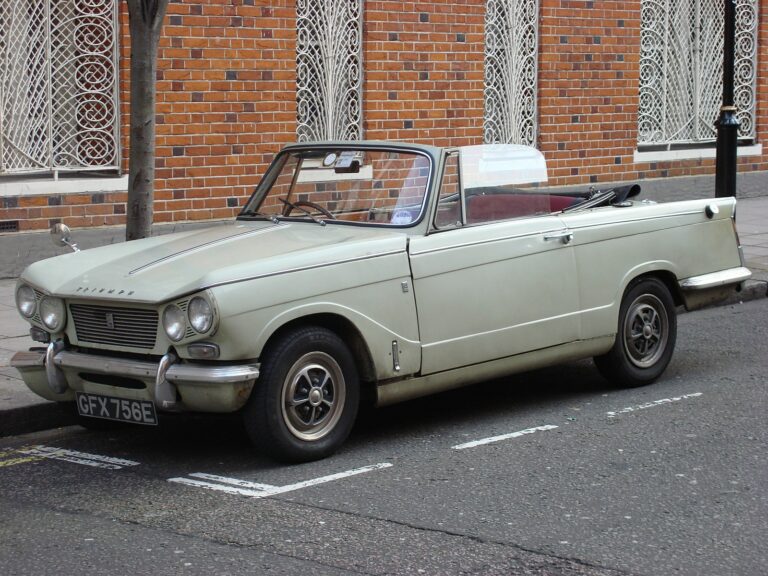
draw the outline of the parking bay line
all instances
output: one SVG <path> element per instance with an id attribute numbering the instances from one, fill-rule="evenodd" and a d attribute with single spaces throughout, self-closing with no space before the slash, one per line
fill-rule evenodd
<path id="1" fill-rule="evenodd" d="M 100 468 L 116 470 L 129 466 L 135 466 L 141 463 L 129 460 L 59 448 L 39 445 L 26 448 L 18 449 L 19 453 L 38 458 L 47 458 Z"/>
<path id="2" fill-rule="evenodd" d="M 558 428 L 556 425 L 545 425 L 541 426 L 530 428 L 519 431 L 501 435 L 486 438 L 465 443 L 451 447 L 456 450 L 462 450 L 488 444 L 532 434 L 539 431 L 546 431 Z"/>
<path id="3" fill-rule="evenodd" d="M 262 498 L 293 491 L 373 471 L 393 467 L 392 463 L 380 463 L 300 482 L 282 486 L 277 486 L 251 482 L 239 479 L 201 473 L 190 473 L 191 478 L 181 477 L 171 478 L 167 481 L 181 484 L 256 498 Z"/>
<path id="4" fill-rule="evenodd" d="M 7 458 L 6 455 L 0 454 L 0 458 L 6 458 L 8 459 L 0 459 L 0 468 L 33 462 L 41 460 L 41 457 L 30 456 L 17 458 Z"/>
<path id="5" fill-rule="evenodd" d="M 628 407 L 615 411 L 606 412 L 607 418 L 614 418 L 619 415 L 633 412 L 659 406 L 681 401 L 684 400 L 704 396 L 700 391 L 695 393 L 687 394 L 676 397 L 661 399 L 646 403 Z"/>

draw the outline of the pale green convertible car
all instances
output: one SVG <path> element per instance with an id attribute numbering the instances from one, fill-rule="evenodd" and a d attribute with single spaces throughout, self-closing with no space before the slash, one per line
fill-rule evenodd
<path id="1" fill-rule="evenodd" d="M 748 278 L 734 228 L 734 198 L 659 204 L 638 200 L 639 186 L 581 192 L 546 187 L 546 164 L 540 152 L 524 146 L 490 145 L 447 149 L 398 143 L 360 142 L 291 145 L 279 153 L 237 219 L 229 224 L 66 254 L 30 265 L 21 276 L 15 294 L 20 313 L 32 324 L 31 336 L 46 346 L 17 354 L 12 361 L 32 390 L 47 399 L 75 404 L 84 425 L 114 420 L 157 425 L 159 412 L 239 412 L 252 441 L 271 456 L 292 462 L 326 457 L 342 444 L 353 426 L 361 399 L 369 396 L 384 405 L 515 372 L 592 356 L 600 372 L 617 385 L 638 386 L 657 380 L 671 360 L 676 337 L 676 305 L 694 309 L 726 296 Z"/>

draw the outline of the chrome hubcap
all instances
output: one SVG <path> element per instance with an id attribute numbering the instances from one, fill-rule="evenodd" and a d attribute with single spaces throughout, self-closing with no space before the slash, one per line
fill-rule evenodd
<path id="1" fill-rule="evenodd" d="M 669 326 L 669 321 L 665 307 L 656 296 L 649 294 L 640 295 L 630 306 L 624 322 L 623 333 L 624 347 L 630 361 L 639 368 L 647 368 L 655 364 L 663 355 L 667 345 Z"/>
<path id="2" fill-rule="evenodd" d="M 346 387 L 341 368 L 334 358 L 322 352 L 312 352 L 301 357 L 290 369 L 283 384 L 282 399 L 282 412 L 284 421 L 289 431 L 299 439 L 307 441 L 319 440 L 331 432 L 338 422 L 342 414 L 346 392 Z"/>

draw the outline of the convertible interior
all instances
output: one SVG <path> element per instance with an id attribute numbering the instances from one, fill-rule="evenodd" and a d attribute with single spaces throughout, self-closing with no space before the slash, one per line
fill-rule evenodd
<path id="1" fill-rule="evenodd" d="M 572 191 L 553 193 L 516 190 L 503 187 L 487 187 L 470 189 L 466 191 L 467 224 L 474 224 L 542 214 L 548 214 L 576 209 L 584 209 L 608 205 L 621 206 L 629 198 L 637 196 L 640 192 L 640 186 L 635 184 L 604 190 Z"/>

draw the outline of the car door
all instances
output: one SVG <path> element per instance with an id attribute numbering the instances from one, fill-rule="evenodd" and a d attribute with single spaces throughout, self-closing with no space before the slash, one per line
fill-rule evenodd
<path id="1" fill-rule="evenodd" d="M 409 248 L 422 346 L 422 373 L 427 374 L 492 360 L 573 341 L 579 338 L 579 297 L 575 283 L 576 273 L 573 249 L 563 241 L 569 234 L 558 217 L 541 216 L 460 228 L 412 239 Z"/>

